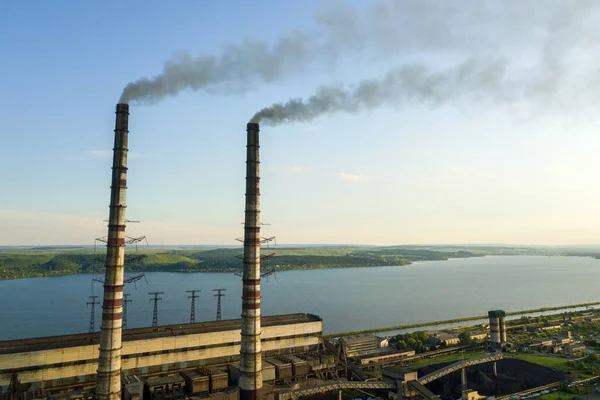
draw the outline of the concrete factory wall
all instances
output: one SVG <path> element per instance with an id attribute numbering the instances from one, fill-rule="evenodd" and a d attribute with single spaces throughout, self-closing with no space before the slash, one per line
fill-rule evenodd
<path id="1" fill-rule="evenodd" d="M 228 330 L 216 329 L 212 332 L 166 336 L 154 338 L 150 337 L 123 341 L 123 371 L 191 362 L 202 365 L 204 360 L 238 357 L 240 350 L 240 328 Z M 22 383 L 37 382 L 94 375 L 97 369 L 98 344 L 9 353 L 1 350 L 4 343 L 0 343 L 0 386 L 8 386 L 12 370 L 17 372 Z M 306 322 L 265 325 L 262 329 L 263 350 L 267 352 L 293 349 L 304 350 L 318 345 L 322 332 L 322 320 L 305 318 Z M 185 367 L 185 365 L 178 365 L 175 367 Z M 215 323 L 215 329 L 220 327 Z"/>

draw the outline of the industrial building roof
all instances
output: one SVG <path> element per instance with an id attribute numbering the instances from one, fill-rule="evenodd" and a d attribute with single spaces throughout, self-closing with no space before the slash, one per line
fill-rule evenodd
<path id="1" fill-rule="evenodd" d="M 579 349 L 583 349 L 588 348 L 584 345 L 586 344 L 578 343 L 573 343 L 575 344 L 570 344 L 565 346 L 565 349 L 571 349 L 569 350 Z"/>
<path id="2" fill-rule="evenodd" d="M 546 339 L 542 340 L 535 340 L 531 342 L 530 346 L 549 346 L 553 344 L 553 340 L 551 339 Z"/>
<path id="3" fill-rule="evenodd" d="M 478 330 L 474 331 L 469 331 L 469 333 L 471 336 L 476 335 L 487 335 L 487 332 Z"/>
<path id="4" fill-rule="evenodd" d="M 341 338 L 340 340 L 342 340 L 347 344 L 354 344 L 366 342 L 375 342 L 376 340 L 376 336 L 369 334 L 360 334 L 362 335 L 346 336 Z"/>
<path id="5" fill-rule="evenodd" d="M 455 334 L 442 331 L 429 331 L 431 332 L 426 332 L 430 335 L 435 337 L 439 340 L 443 341 L 447 340 L 456 339 L 459 337 Z"/>
<path id="6" fill-rule="evenodd" d="M 563 325 L 559 322 L 555 323 L 547 323 L 542 326 L 542 328 L 557 328 L 557 329 L 561 327 Z"/>
<path id="7" fill-rule="evenodd" d="M 368 354 L 360 355 L 352 358 L 358 360 L 359 360 L 392 355 L 398 355 L 398 356 L 409 353 L 413 353 L 416 351 L 413 349 L 408 349 L 398 350 L 390 348 L 378 348 L 376 352 Z"/>
<path id="8" fill-rule="evenodd" d="M 155 327 L 139 328 L 123 330 L 122 342 L 164 337 L 235 330 L 241 328 L 241 319 L 233 320 L 211 321 L 191 324 L 167 325 Z M 99 344 L 100 338 L 100 332 L 87 333 L 5 341 L 0 341 L 0 354 L 7 354 L 34 351 Z M 261 317 L 261 326 L 265 327 L 270 326 L 295 324 L 321 321 L 321 317 L 311 314 L 293 314 Z"/>

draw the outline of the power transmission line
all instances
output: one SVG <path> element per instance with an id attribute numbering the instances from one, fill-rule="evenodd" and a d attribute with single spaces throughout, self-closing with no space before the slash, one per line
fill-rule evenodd
<path id="1" fill-rule="evenodd" d="M 221 321 L 221 298 L 225 296 L 225 294 L 221 292 L 227 291 L 226 290 L 228 289 L 213 289 L 214 292 L 218 292 L 213 296 L 218 299 L 217 300 L 217 308 L 216 321 Z"/>
<path id="2" fill-rule="evenodd" d="M 95 305 L 100 304 L 100 302 L 95 300 L 100 296 L 93 295 L 91 296 L 89 296 L 89 297 L 91 301 L 86 303 L 86 304 L 91 306 L 91 311 L 89 325 L 89 332 L 92 333 L 95 331 Z"/>
<path id="3" fill-rule="evenodd" d="M 154 302 L 153 315 L 152 327 L 154 327 L 158 326 L 158 301 L 163 299 L 157 296 L 161 295 L 159 294 L 164 294 L 164 292 L 149 292 L 148 294 L 154 297 L 149 300 Z"/>
<path id="4" fill-rule="evenodd" d="M 200 296 L 196 295 L 197 292 L 201 292 L 201 290 L 188 290 L 187 293 L 192 293 L 190 294 L 192 295 L 187 297 L 191 299 L 190 321 L 190 323 L 195 323 L 195 299 L 199 297 Z"/>

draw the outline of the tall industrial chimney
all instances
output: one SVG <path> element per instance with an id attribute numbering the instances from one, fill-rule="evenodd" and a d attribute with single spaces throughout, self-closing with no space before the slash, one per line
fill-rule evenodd
<path id="1" fill-rule="evenodd" d="M 241 376 L 239 381 L 241 400 L 256 400 L 261 398 L 262 376 L 260 305 L 260 206 L 259 141 L 259 123 L 247 123 L 247 130 L 246 195 L 244 236 L 242 311 L 241 348 L 240 366 Z"/>
<path id="2" fill-rule="evenodd" d="M 126 186 L 128 142 L 128 125 L 129 105 L 121 103 L 116 108 L 115 136 L 112 172 L 112 177 L 108 231 L 106 264 L 101 331 L 101 338 L 99 350 L 98 375 L 96 390 L 96 399 L 101 400 L 121 400 L 121 370 L 123 294 L 126 210 Z"/>

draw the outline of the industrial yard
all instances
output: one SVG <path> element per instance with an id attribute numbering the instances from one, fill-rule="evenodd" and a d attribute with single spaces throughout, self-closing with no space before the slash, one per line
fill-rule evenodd
<path id="1" fill-rule="evenodd" d="M 438 331 L 426 331 L 387 337 L 365 334 L 328 339 L 322 337 L 323 321 L 316 315 L 300 314 L 261 318 L 262 376 L 268 398 L 282 399 L 350 392 L 389 396 L 400 391 L 406 396 L 452 399 L 466 392 L 476 396 L 507 396 L 529 391 L 570 390 L 581 382 L 589 382 L 600 378 L 600 362 L 595 354 L 591 325 L 596 323 L 597 310 L 591 310 L 545 317 L 541 319 L 504 321 L 505 312 L 500 309 L 488 312 L 489 324 Z M 202 397 L 235 399 L 243 371 L 240 362 L 240 319 L 123 330 L 122 367 L 123 397 L 127 399 L 177 399 Z M 8 399 L 18 380 L 19 395 L 26 399 L 48 398 L 53 399 L 92 398 L 97 383 L 98 334 L 75 335 L 0 342 L 0 384 L 4 390 L 3 399 Z M 558 351 L 556 347 L 517 346 L 527 336 L 530 341 L 541 335 L 560 338 L 564 351 Z M 578 334 L 558 336 L 547 326 L 558 326 Z M 586 354 L 572 354 L 569 349 L 578 343 L 586 344 Z M 405 343 L 418 344 L 417 348 L 407 348 Z"/>

